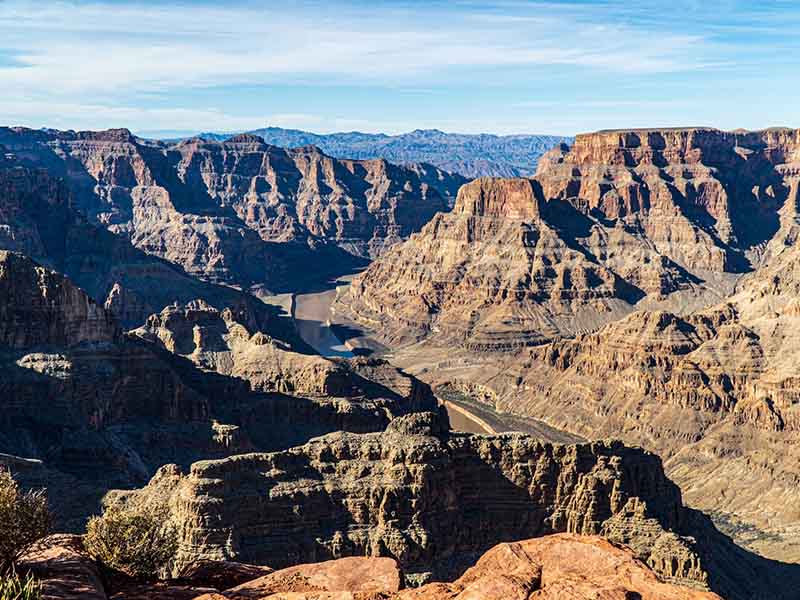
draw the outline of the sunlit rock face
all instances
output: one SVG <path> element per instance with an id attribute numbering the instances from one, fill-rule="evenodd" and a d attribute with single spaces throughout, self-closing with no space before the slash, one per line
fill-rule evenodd
<path id="1" fill-rule="evenodd" d="M 590 331 L 640 308 L 658 308 L 682 314 L 706 306 L 731 292 L 737 278 L 763 264 L 797 237 L 797 210 L 800 161 L 800 132 L 793 130 L 731 133 L 708 129 L 609 131 L 577 136 L 573 146 L 561 146 L 543 156 L 534 179 L 482 179 L 462 187 L 453 212 L 436 216 L 420 233 L 381 256 L 354 282 L 349 293 L 340 300 L 341 311 L 375 329 L 393 345 L 426 337 L 480 351 L 507 350 Z"/>

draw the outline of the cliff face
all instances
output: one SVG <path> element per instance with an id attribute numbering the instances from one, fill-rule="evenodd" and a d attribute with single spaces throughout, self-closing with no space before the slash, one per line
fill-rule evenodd
<path id="1" fill-rule="evenodd" d="M 194 463 L 188 476 L 166 467 L 141 491 L 114 495 L 112 502 L 144 503 L 169 501 L 180 527 L 182 560 L 232 558 L 279 566 L 349 556 L 387 556 L 395 558 L 410 579 L 457 575 L 481 553 L 499 542 L 562 532 L 600 535 L 624 544 L 666 580 L 684 585 L 722 590 L 728 598 L 753 598 L 768 588 L 779 598 L 797 575 L 788 570 L 785 584 L 776 579 L 768 564 L 741 551 L 713 529 L 706 517 L 682 507 L 679 489 L 664 476 L 658 457 L 611 442 L 555 447 L 519 433 L 488 437 L 448 433 L 431 414 L 400 417 L 382 434 L 333 434 L 280 453 L 240 455 L 223 460 Z"/>
<path id="2" fill-rule="evenodd" d="M 430 388 L 380 360 L 363 359 L 335 362 L 299 354 L 260 331 L 249 332 L 244 323 L 252 320 L 230 309 L 220 312 L 200 302 L 182 311 L 176 307 L 148 320 L 148 326 L 133 335 L 122 335 L 115 319 L 68 280 L 17 253 L 0 252 L 0 409 L 0 464 L 9 465 L 25 484 L 46 486 L 63 527 L 82 527 L 86 516 L 95 512 L 100 498 L 108 488 L 140 485 L 166 462 L 187 465 L 202 458 L 223 457 L 237 452 L 285 448 L 332 431 L 382 431 L 394 416 L 438 409 Z"/>
<path id="3" fill-rule="evenodd" d="M 798 348 L 798 186 L 800 182 L 800 132 L 793 130 L 733 133 L 697 129 L 687 130 L 605 132 L 577 137 L 573 148 L 560 148 L 543 159 L 533 182 L 485 181 L 463 187 L 464 203 L 376 261 L 340 300 L 340 310 L 372 327 L 399 333 L 408 323 L 421 322 L 412 339 L 427 338 L 429 348 L 458 342 L 469 350 L 481 350 L 472 367 L 429 369 L 429 380 L 450 380 L 487 391 L 484 398 L 500 411 L 542 419 L 550 425 L 592 439 L 615 436 L 658 453 L 692 505 L 714 512 L 716 520 L 741 543 L 775 558 L 797 560 L 800 555 L 794 513 L 785 509 L 798 488 L 797 452 Z M 557 240 L 524 252 L 512 253 L 517 235 L 501 238 L 493 232 L 511 225 Z M 576 280 L 565 256 L 548 254 L 560 244 L 574 251 L 592 277 Z M 514 353 L 488 355 L 487 350 L 514 348 L 519 341 L 534 347 Z M 571 282 L 558 296 L 533 294 L 561 282 Z M 504 344 L 475 343 L 485 339 L 486 323 Z M 448 241 L 460 231 L 469 232 L 460 246 Z M 532 190 L 523 211 L 518 189 Z M 494 231 L 475 223 L 493 223 Z"/>
<path id="4" fill-rule="evenodd" d="M 200 297 L 222 310 L 227 307 L 244 310 L 254 319 L 249 326 L 278 330 L 278 326 L 270 317 L 269 309 L 253 298 L 226 287 L 209 284 L 189 276 L 183 269 L 133 247 L 128 240 L 89 223 L 75 207 L 75 199 L 64 180 L 51 174 L 51 170 L 24 167 L 19 155 L 4 155 L 0 160 L 0 248 L 25 254 L 55 270 L 64 273 L 99 304 L 112 311 L 123 324 L 130 326 L 140 325 L 147 316 L 174 302 L 186 302 Z"/>
<path id="5" fill-rule="evenodd" d="M 554 426 L 589 436 L 618 435 L 663 455 L 669 473 L 680 484 L 691 504 L 717 513 L 744 542 L 771 556 L 794 559 L 800 556 L 792 512 L 785 507 L 796 500 L 800 473 L 797 468 L 800 427 L 797 411 L 800 386 L 795 367 L 800 350 L 800 246 L 791 246 L 743 281 L 738 292 L 718 306 L 683 317 L 664 312 L 640 312 L 591 334 L 542 346 L 519 357 L 496 388 L 501 393 L 496 406 L 502 410 L 538 416 Z"/>
<path id="6" fill-rule="evenodd" d="M 719 270 L 735 272 L 758 265 L 763 253 L 763 245 L 777 234 L 783 223 L 779 211 L 784 206 L 797 204 L 796 173 L 800 159 L 800 130 L 768 130 L 760 132 L 723 132 L 711 129 L 681 129 L 642 131 L 611 131 L 577 136 L 573 146 L 552 151 L 541 161 L 536 178 L 542 183 L 546 197 L 564 199 L 606 219 L 620 220 L 640 228 L 661 252 L 692 271 Z"/>
<path id="7" fill-rule="evenodd" d="M 12 348 L 20 348 L 45 344 L 69 347 L 84 342 L 111 342 L 119 337 L 119 329 L 111 316 L 65 278 L 42 267 L 34 265 L 21 255 L 0 250 L 0 344 Z"/>
<path id="8" fill-rule="evenodd" d="M 606 132 L 578 136 L 573 146 L 554 149 L 543 158 L 533 180 L 479 180 L 463 187 L 452 214 L 436 216 L 420 233 L 383 255 L 358 278 L 340 304 L 340 311 L 377 329 L 390 343 L 430 337 L 478 350 L 508 349 L 592 330 L 637 308 L 663 309 L 683 314 L 714 302 L 731 292 L 736 278 L 768 262 L 785 245 L 797 239 L 800 132 L 793 130 L 733 133 L 704 129 L 683 130 Z"/>
<path id="9" fill-rule="evenodd" d="M 333 159 L 312 146 L 288 150 L 267 145 L 257 136 L 241 135 L 219 143 L 195 139 L 172 145 L 138 139 L 125 130 L 94 132 L 43 132 L 7 128 L 0 130 L 0 142 L 26 163 L 47 169 L 53 175 L 65 178 L 74 194 L 76 207 L 93 221 L 127 237 L 137 247 L 152 255 L 160 256 L 209 281 L 232 284 L 255 291 L 285 287 L 298 276 L 297 263 L 317 260 L 322 273 L 379 253 L 421 227 L 435 212 L 447 209 L 447 199 L 437 189 L 454 191 L 461 182 L 429 166 L 399 167 L 382 160 L 358 161 Z"/>

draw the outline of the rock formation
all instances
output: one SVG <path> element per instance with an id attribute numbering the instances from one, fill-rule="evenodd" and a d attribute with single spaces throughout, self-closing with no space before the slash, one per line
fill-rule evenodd
<path id="1" fill-rule="evenodd" d="M 277 335 L 279 325 L 270 316 L 271 311 L 261 303 L 230 288 L 208 284 L 190 276 L 179 267 L 147 254 L 131 245 L 126 239 L 91 224 L 75 209 L 74 198 L 64 181 L 44 169 L 24 167 L 19 156 L 3 155 L 0 151 L 0 249 L 20 252 L 55 270 L 66 274 L 98 303 L 111 310 L 125 326 L 138 326 L 149 315 L 174 302 L 187 302 L 198 297 L 219 308 L 245 309 L 256 320 L 248 325 L 270 330 Z"/>
<path id="2" fill-rule="evenodd" d="M 702 129 L 628 132 L 603 132 L 578 136 L 573 146 L 556 149 L 544 157 L 533 180 L 483 179 L 462 187 L 452 214 L 439 214 L 418 234 L 387 252 L 357 278 L 336 310 L 375 329 L 390 345 L 431 337 L 442 343 L 458 343 L 471 350 L 513 349 L 596 329 L 636 308 L 665 309 L 682 314 L 715 302 L 730 293 L 737 278 L 768 260 L 784 243 L 793 243 L 797 235 L 798 175 L 800 171 L 800 131 L 774 130 L 739 134 Z"/>
<path id="3" fill-rule="evenodd" d="M 578 136 L 572 148 L 562 147 L 544 157 L 534 180 L 482 180 L 464 187 L 452 214 L 438 216 L 420 233 L 377 260 L 339 301 L 336 310 L 377 329 L 386 327 L 390 344 L 427 338 L 423 353 L 458 342 L 473 354 L 472 364 L 445 373 L 431 367 L 425 378 L 433 383 L 455 379 L 465 389 L 483 389 L 482 397 L 499 411 L 540 419 L 554 427 L 591 439 L 613 436 L 657 452 L 691 504 L 711 512 L 719 524 L 739 541 L 774 558 L 800 560 L 794 512 L 785 508 L 797 501 L 796 405 L 800 392 L 794 366 L 800 353 L 798 345 L 798 189 L 800 185 L 800 132 L 794 129 L 728 133 L 706 129 L 650 131 L 610 131 Z M 571 249 L 591 277 L 574 277 L 579 264 L 562 249 Z M 537 232 L 530 250 L 525 248 L 521 232 Z M 518 349 L 518 353 L 488 356 L 486 350 Z M 515 233 L 502 237 L 494 232 L 505 228 Z M 563 248 L 555 255 L 543 249 Z M 542 247 L 547 235 L 556 239 Z"/>
<path id="4" fill-rule="evenodd" d="M 499 542 L 561 532 L 600 535 L 631 547 L 637 557 L 670 582 L 716 590 L 731 598 L 752 598 L 770 588 L 777 598 L 797 582 L 797 573 L 744 552 L 715 530 L 706 516 L 682 507 L 679 489 L 663 475 L 659 457 L 612 441 L 559 447 L 521 434 L 482 436 L 449 433 L 437 417 L 425 413 L 396 418 L 383 434 L 332 434 L 280 453 L 239 455 L 222 460 L 196 462 L 185 476 L 173 467 L 163 468 L 142 491 L 112 494 L 110 502 L 136 503 L 169 502 L 180 529 L 182 560 L 231 558 L 275 567 L 348 556 L 390 556 L 398 561 L 409 581 L 456 576 L 482 553 Z"/>
<path id="5" fill-rule="evenodd" d="M 385 557 L 349 557 L 324 562 L 297 565 L 273 572 L 268 568 L 225 561 L 194 562 L 179 579 L 162 582 L 139 582 L 114 576 L 101 578 L 98 567 L 84 551 L 79 536 L 51 536 L 26 558 L 23 568 L 30 569 L 43 581 L 43 600 L 62 600 L 122 598 L 147 600 L 174 599 L 201 600 L 316 600 L 325 599 L 372 600 L 451 600 L 477 598 L 484 600 L 522 600 L 558 598 L 624 600 L 634 597 L 646 600 L 720 600 L 718 595 L 662 582 L 628 550 L 598 537 L 558 534 L 517 542 L 500 544 L 487 552 L 462 576 L 451 583 L 431 583 L 418 588 L 403 588 L 402 573 L 396 561 Z M 209 573 L 216 575 L 210 582 L 205 576 Z"/>
<path id="6" fill-rule="evenodd" d="M 551 425 L 590 437 L 614 435 L 657 452 L 664 458 L 669 473 L 680 484 L 691 504 L 715 513 L 740 540 L 768 555 L 793 560 L 800 558 L 800 544 L 794 531 L 795 515 L 785 507 L 800 500 L 797 444 L 800 439 L 797 406 L 800 391 L 796 365 L 800 350 L 800 246 L 790 246 L 767 265 L 745 279 L 738 292 L 719 305 L 684 317 L 665 312 L 638 312 L 591 335 L 558 341 L 532 350 L 515 359 L 502 378 L 495 381 L 497 409 L 540 417 Z"/>
<path id="7" fill-rule="evenodd" d="M 77 133 L 0 128 L 0 142 L 26 164 L 44 168 L 53 176 L 64 177 L 74 195 L 76 207 L 92 221 L 129 238 L 133 245 L 149 254 L 161 257 L 210 282 L 230 284 L 259 293 L 271 289 L 286 289 L 307 271 L 311 261 L 321 276 L 359 262 L 357 257 L 371 257 L 422 227 L 437 211 L 447 210 L 447 200 L 428 181 L 452 181 L 433 167 L 404 168 L 381 159 L 362 161 L 332 159 L 313 146 L 288 150 L 269 145 L 257 136 L 243 134 L 218 143 L 195 138 L 173 145 L 139 139 L 126 130 Z M 461 181 L 446 184 L 455 188 Z"/>
<path id="8" fill-rule="evenodd" d="M 558 600 L 566 598 L 582 599 L 627 600 L 634 598 L 645 600 L 720 600 L 717 594 L 694 590 L 664 583 L 626 550 L 598 537 L 557 534 L 513 543 L 500 544 L 489 551 L 459 579 L 450 584 L 429 584 L 418 589 L 402 592 L 398 597 L 407 600 L 449 600 L 471 598 L 486 600 Z"/>
<path id="9" fill-rule="evenodd" d="M 168 311 L 147 321 L 161 324 L 160 333 L 175 325 L 167 343 L 157 336 L 124 335 L 113 317 L 67 279 L 16 253 L 0 252 L 0 397 L 0 464 L 11 466 L 27 485 L 44 485 L 52 490 L 63 527 L 82 527 L 81 519 L 95 510 L 100 497 L 107 488 L 141 485 L 164 463 L 175 462 L 185 465 L 202 458 L 221 457 L 248 450 L 278 450 L 335 430 L 381 431 L 393 417 L 416 411 L 436 410 L 436 401 L 428 387 L 382 361 L 369 359 L 335 362 L 299 354 L 260 331 L 248 332 L 243 322 L 234 322 L 230 308 L 221 314 L 202 303 L 202 310 L 189 310 L 170 320 Z M 180 354 L 193 339 L 198 345 L 197 364 Z M 232 348 L 222 351 L 220 346 L 227 338 Z M 230 326 L 231 334 L 219 331 Z"/>

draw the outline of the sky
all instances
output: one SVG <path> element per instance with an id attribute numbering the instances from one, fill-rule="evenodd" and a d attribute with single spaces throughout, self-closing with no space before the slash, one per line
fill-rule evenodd
<path id="1" fill-rule="evenodd" d="M 67 129 L 126 127 L 142 135 L 176 135 L 207 131 L 231 132 L 275 125 L 318 132 L 351 131 L 398 133 L 425 127 L 464 133 L 535 133 L 569 135 L 596 129 L 704 125 L 726 129 L 800 125 L 800 3 L 795 0 L 546 1 L 390 1 L 336 0 L 295 2 L 246 0 L 169 2 L 108 0 L 91 1 L 0 0 L 0 124 Z"/>

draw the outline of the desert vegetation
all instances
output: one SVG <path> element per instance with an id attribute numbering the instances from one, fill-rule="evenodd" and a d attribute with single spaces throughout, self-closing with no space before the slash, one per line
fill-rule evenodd
<path id="1" fill-rule="evenodd" d="M 86 549 L 96 560 L 107 567 L 120 571 L 132 577 L 144 579 L 153 579 L 164 573 L 175 556 L 177 549 L 177 531 L 169 516 L 166 507 L 142 507 L 110 506 L 101 515 L 92 517 L 88 522 L 86 535 L 84 541 Z"/>

